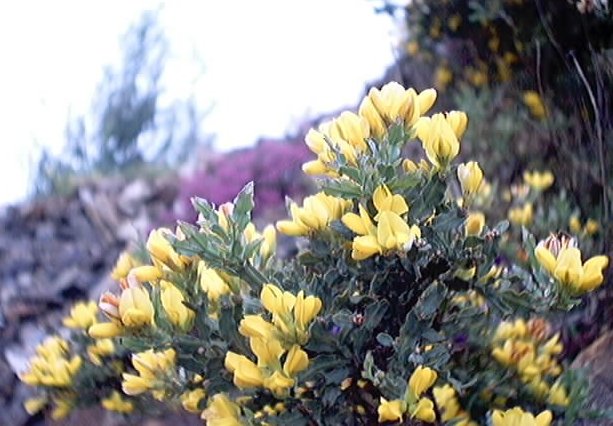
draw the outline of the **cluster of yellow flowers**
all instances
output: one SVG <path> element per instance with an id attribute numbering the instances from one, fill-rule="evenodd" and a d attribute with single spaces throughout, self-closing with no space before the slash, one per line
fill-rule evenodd
<path id="1" fill-rule="evenodd" d="M 604 255 L 595 256 L 591 258 L 584 263 L 581 259 L 581 251 L 576 246 L 576 240 L 563 234 L 559 235 L 552 234 L 547 239 L 540 242 L 535 249 L 534 253 L 537 259 L 544 270 L 562 286 L 565 290 L 574 295 L 579 295 L 592 290 L 598 287 L 603 283 L 604 279 L 603 271 L 607 266 L 609 261 L 608 256 Z"/>
<path id="2" fill-rule="evenodd" d="M 157 352 L 150 350 L 132 355 L 132 363 L 139 375 L 123 373 L 122 389 L 125 394 L 130 395 L 138 395 L 149 391 L 157 400 L 163 400 L 166 395 L 167 384 L 172 381 L 175 375 L 176 351 L 171 348 L 166 350 Z"/>
<path id="3" fill-rule="evenodd" d="M 277 223 L 277 229 L 282 233 L 289 236 L 305 236 L 311 233 L 324 230 L 332 221 L 340 219 L 343 213 L 352 206 L 352 202 L 343 199 L 327 195 L 322 192 L 320 192 L 315 195 L 306 197 L 303 201 L 303 206 L 299 207 L 295 202 L 290 204 L 290 212 L 293 220 L 282 220 Z"/>
<path id="4" fill-rule="evenodd" d="M 260 315 L 248 315 L 241 321 L 239 332 L 249 339 L 251 351 L 257 356 L 257 364 L 244 355 L 230 351 L 226 354 L 225 367 L 234 374 L 234 383 L 240 388 L 263 387 L 268 389 L 278 396 L 283 396 L 295 383 L 295 375 L 307 368 L 309 362 L 307 354 L 300 346 L 308 342 L 308 328 L 311 322 L 319 312 L 322 306 L 321 300 L 313 296 L 305 297 L 301 290 L 296 296 L 271 284 L 263 286 L 260 299 L 263 306 L 272 315 L 272 322 L 268 322 Z M 285 355 L 285 362 L 281 364 L 282 355 Z"/>
<path id="5" fill-rule="evenodd" d="M 527 322 L 521 319 L 517 319 L 513 322 L 500 322 L 492 342 L 492 355 L 500 364 L 516 370 L 520 378 L 538 398 L 560 406 L 566 406 L 569 402 L 565 387 L 558 382 L 550 385 L 551 381 L 560 375 L 562 369 L 556 358 L 562 351 L 563 347 L 559 340 L 559 333 L 548 338 L 550 328 L 548 323 L 541 319 L 533 319 Z"/>
<path id="6" fill-rule="evenodd" d="M 390 421 L 402 421 L 404 415 L 408 413 L 409 417 L 414 418 L 429 423 L 433 423 L 436 419 L 436 414 L 434 410 L 434 403 L 430 398 L 421 396 L 431 388 L 436 381 L 438 377 L 437 373 L 431 369 L 420 365 L 415 369 L 410 378 L 406 390 L 404 399 L 397 399 L 389 401 L 382 397 L 378 408 L 379 422 Z"/>
<path id="7" fill-rule="evenodd" d="M 357 235 L 353 240 L 352 247 L 352 258 L 358 260 L 362 260 L 377 254 L 381 254 L 393 251 L 409 251 L 415 240 L 421 237 L 421 230 L 415 225 L 409 226 L 402 216 L 409 212 L 409 207 L 402 196 L 393 194 L 384 184 L 376 189 L 372 198 L 377 214 L 374 218 L 377 223 L 376 227 L 364 205 L 359 205 L 359 215 L 354 213 L 346 213 L 342 218 L 342 222 Z"/>
<path id="8" fill-rule="evenodd" d="M 67 387 L 72 383 L 73 378 L 81 368 L 82 360 L 79 355 L 70 356 L 69 345 L 67 341 L 58 336 L 53 336 L 48 338 L 40 345 L 36 349 L 36 356 L 30 359 L 29 370 L 21 375 L 20 379 L 27 384 L 31 386 L 44 386 Z"/>
<path id="9" fill-rule="evenodd" d="M 28 370 L 20 375 L 20 380 L 31 386 L 38 386 L 58 388 L 64 390 L 53 397 L 54 408 L 50 416 L 55 420 L 63 418 L 71 412 L 75 396 L 70 388 L 82 365 L 82 358 L 78 355 L 71 356 L 68 342 L 59 336 L 52 336 L 36 347 L 36 355 L 29 360 Z M 33 414 L 44 408 L 48 403 L 48 397 L 39 397 L 26 400 L 24 405 L 27 412 Z"/>

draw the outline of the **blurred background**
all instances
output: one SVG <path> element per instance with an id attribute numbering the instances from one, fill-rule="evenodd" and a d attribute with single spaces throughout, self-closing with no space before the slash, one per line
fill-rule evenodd
<path id="1" fill-rule="evenodd" d="M 17 380 L 34 348 L 51 329 L 57 328 L 68 306 L 77 299 L 96 298 L 110 284 L 109 272 L 121 250 L 138 244 L 153 227 L 196 218 L 189 199 L 197 195 L 219 204 L 231 200 L 247 181 L 256 181 L 256 222 L 270 222 L 285 215 L 285 197 L 299 199 L 313 189 L 313 182 L 301 173 L 301 164 L 313 158 L 302 140 L 307 130 L 346 109 L 354 110 L 369 88 L 393 81 L 421 90 L 434 86 L 439 92 L 439 110 L 464 109 L 470 118 L 462 149 L 463 158 L 480 160 L 491 189 L 483 206 L 489 222 L 507 218 L 517 226 L 510 231 L 506 248 L 509 261 L 526 261 L 521 249 L 521 224 L 542 239 L 551 229 L 575 234 L 588 254 L 611 253 L 613 193 L 613 85 L 613 16 L 607 0 L 448 0 L 442 1 L 322 0 L 300 1 L 168 2 L 136 0 L 129 2 L 26 1 L 0 5 L 0 50 L 4 55 L 0 76 L 0 351 L 0 425 L 41 424 L 43 415 L 28 416 L 21 406 L 30 391 Z M 565 337 L 568 363 L 610 365 L 610 330 L 613 314 L 610 279 L 573 317 L 561 317 L 558 326 Z M 530 182 L 523 177 L 526 171 L 553 172 L 555 182 L 542 187 L 539 201 L 521 197 Z M 613 386 L 601 367 L 594 375 L 607 386 Z M 83 417 L 67 421 L 81 425 Z"/>

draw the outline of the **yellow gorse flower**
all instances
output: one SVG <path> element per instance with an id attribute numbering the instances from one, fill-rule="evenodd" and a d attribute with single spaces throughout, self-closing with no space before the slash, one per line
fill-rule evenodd
<path id="1" fill-rule="evenodd" d="M 378 421 L 381 423 L 387 421 L 402 421 L 404 414 L 406 410 L 406 403 L 403 401 L 398 399 L 389 401 L 382 397 L 380 399 L 380 403 L 378 407 Z"/>
<path id="2" fill-rule="evenodd" d="M 508 218 L 511 223 L 518 225 L 527 226 L 531 224 L 533 220 L 534 213 L 533 212 L 533 206 L 531 203 L 527 203 L 520 207 L 515 207 L 510 209 L 508 213 Z"/>
<path id="3" fill-rule="evenodd" d="M 330 122 L 325 123 L 320 126 L 318 131 L 311 129 L 305 137 L 305 141 L 310 150 L 318 156 L 317 160 L 309 161 L 303 165 L 303 171 L 308 174 L 318 175 L 319 174 L 336 175 L 332 164 L 336 159 L 336 155 L 335 150 L 340 152 L 350 164 L 356 165 L 357 157 L 367 149 L 366 141 L 370 136 L 370 128 L 368 122 L 363 118 L 351 112 L 346 111 Z"/>
<path id="4" fill-rule="evenodd" d="M 200 286 L 203 292 L 207 294 L 209 301 L 215 302 L 222 296 L 231 293 L 231 290 L 227 282 L 221 277 L 217 271 L 211 268 L 208 268 L 204 261 L 199 261 L 198 266 L 198 278 Z"/>
<path id="5" fill-rule="evenodd" d="M 446 384 L 441 387 L 433 387 L 433 393 L 434 399 L 441 415 L 441 422 L 455 422 L 452 424 L 456 424 L 464 426 L 476 426 L 477 424 L 471 420 L 469 414 L 461 408 L 455 389 L 450 384 Z"/>
<path id="6" fill-rule="evenodd" d="M 36 355 L 29 360 L 29 369 L 20 376 L 20 380 L 31 386 L 42 386 L 67 387 L 71 385 L 73 378 L 81 368 L 82 360 L 79 355 L 70 356 L 68 343 L 63 339 L 58 336 L 53 336 L 48 338 L 36 348 Z"/>
<path id="7" fill-rule="evenodd" d="M 418 366 L 411 376 L 408 382 L 404 400 L 397 399 L 388 401 L 384 398 L 380 398 L 380 403 L 378 408 L 379 422 L 390 421 L 402 421 L 405 413 L 409 414 L 410 418 L 415 418 L 424 422 L 433 423 L 436 419 L 433 401 L 426 397 L 422 397 L 422 394 L 432 387 L 438 376 L 436 372 L 428 367 Z"/>
<path id="8" fill-rule="evenodd" d="M 102 358 L 113 354 L 115 350 L 114 344 L 112 340 L 108 338 L 100 338 L 102 339 L 97 339 L 93 345 L 87 345 L 87 351 L 90 361 L 97 366 L 101 366 L 103 362 Z"/>
<path id="9" fill-rule="evenodd" d="M 256 315 L 248 315 L 241 322 L 239 330 L 244 336 L 258 338 L 269 338 L 273 335 L 288 347 L 295 343 L 303 344 L 308 341 L 308 329 L 312 321 L 322 308 L 322 300 L 314 296 L 305 296 L 301 290 L 296 297 L 291 292 L 283 291 L 273 284 L 266 284 L 262 289 L 260 297 L 262 304 L 268 312 L 272 313 L 272 323 L 268 322 Z"/>
<path id="10" fill-rule="evenodd" d="M 132 402 L 123 398 L 121 394 L 117 391 L 113 391 L 110 396 L 101 400 L 101 405 L 107 410 L 125 414 L 130 413 L 134 410 L 134 406 Z"/>
<path id="11" fill-rule="evenodd" d="M 352 258 L 356 260 L 363 260 L 377 254 L 381 254 L 391 251 L 409 251 L 415 240 L 421 237 L 421 231 L 416 225 L 410 226 L 399 216 L 409 211 L 409 207 L 402 196 L 392 194 L 386 186 L 381 186 L 374 191 L 373 202 L 379 213 L 374 218 L 379 222 L 375 226 L 364 206 L 358 205 L 359 215 L 354 213 L 347 213 L 342 217 L 342 221 L 350 230 L 359 235 L 354 238 L 352 245 Z"/>
<path id="12" fill-rule="evenodd" d="M 241 415 L 240 407 L 235 403 L 230 400 L 226 394 L 217 394 L 209 399 L 207 408 L 203 411 L 202 416 L 208 426 L 241 426 L 246 424 L 241 418 L 240 413 Z"/>
<path id="13" fill-rule="evenodd" d="M 493 346 L 492 353 L 493 358 L 502 365 L 516 370 L 520 378 L 539 400 L 545 400 L 550 389 L 547 381 L 559 375 L 562 370 L 556 359 L 563 349 L 562 345 L 559 341 L 559 333 L 547 340 L 549 325 L 541 319 L 532 320 L 527 323 L 520 319 L 513 322 L 500 322 L 492 342 Z"/>
<path id="14" fill-rule="evenodd" d="M 176 353 L 174 349 L 169 349 L 162 351 L 154 352 L 152 349 L 132 355 L 132 364 L 137 371 L 138 375 L 126 373 L 122 374 L 123 381 L 122 386 L 123 392 L 128 395 L 137 395 L 145 392 L 150 391 L 155 398 L 159 400 L 163 400 L 165 396 L 165 383 L 168 377 L 171 377 L 174 373 L 176 358 Z"/>
<path id="15" fill-rule="evenodd" d="M 581 259 L 581 251 L 575 247 L 569 247 L 561 248 L 557 256 L 541 242 L 535 249 L 535 256 L 545 271 L 572 293 L 577 294 L 581 294 L 593 290 L 601 285 L 604 280 L 603 270 L 608 266 L 609 261 L 608 256 L 603 255 L 595 256 L 583 263 Z"/>
<path id="16" fill-rule="evenodd" d="M 523 101 L 530 111 L 531 114 L 536 118 L 542 120 L 547 116 L 547 110 L 544 103 L 539 94 L 535 91 L 529 90 L 531 91 L 525 91 L 523 95 Z"/>
<path id="17" fill-rule="evenodd" d="M 278 341 L 273 339 L 250 338 L 251 351 L 257 356 L 257 364 L 245 356 L 230 351 L 226 354 L 225 366 L 234 376 L 234 384 L 241 389 L 257 387 L 267 388 L 277 395 L 284 395 L 288 389 L 295 384 L 295 376 L 308 367 L 309 360 L 307 354 L 297 345 L 293 345 L 286 355 L 285 362 L 281 366 L 281 357 L 286 352 Z"/>
<path id="18" fill-rule="evenodd" d="M 154 309 L 147 290 L 143 287 L 134 287 L 124 289 L 122 292 L 119 303 L 119 314 L 122 324 L 127 327 L 140 327 L 149 326 L 153 324 Z"/>
<path id="19" fill-rule="evenodd" d="M 426 391 L 431 388 L 436 381 L 438 377 L 437 373 L 433 370 L 428 367 L 418 366 L 411 376 L 408 383 L 410 390 L 415 397 L 418 398 Z"/>
<path id="20" fill-rule="evenodd" d="M 71 412 L 74 407 L 75 403 L 75 395 L 72 393 L 66 393 L 68 394 L 63 394 L 53 399 L 54 404 L 54 408 L 51 413 L 51 418 L 54 420 L 60 420 L 66 418 Z"/>
<path id="21" fill-rule="evenodd" d="M 494 410 L 491 417 L 493 426 L 548 426 L 551 424 L 553 417 L 551 411 L 545 410 L 535 417 L 534 415 L 528 412 L 524 412 L 520 407 L 516 407 L 507 411 Z"/>
<path id="22" fill-rule="evenodd" d="M 151 232 L 147 241 L 146 247 L 151 256 L 153 261 L 156 265 L 165 266 L 175 271 L 182 271 L 185 267 L 187 263 L 186 259 L 178 254 L 167 239 L 166 236 L 172 234 L 171 230 L 164 228 L 159 228 Z"/>
<path id="23" fill-rule="evenodd" d="M 127 277 L 129 272 L 134 268 L 140 265 L 137 259 L 133 257 L 127 252 L 122 252 L 116 262 L 115 266 L 111 273 L 112 279 L 118 281 Z"/>
<path id="24" fill-rule="evenodd" d="M 185 331 L 189 330 L 192 326 L 195 315 L 195 312 L 193 311 L 184 304 L 185 299 L 181 291 L 171 283 L 166 281 L 161 281 L 161 300 L 163 308 L 171 324 Z"/>
<path id="25" fill-rule="evenodd" d="M 534 171 L 533 172 L 525 171 L 523 177 L 524 182 L 532 188 L 539 191 L 543 191 L 549 188 L 553 184 L 555 179 L 553 173 L 550 171 L 546 171 L 542 172 Z"/>
<path id="26" fill-rule="evenodd" d="M 478 192 L 483 181 L 483 172 L 478 163 L 474 161 L 460 164 L 457 169 L 457 175 L 461 186 L 462 194 L 464 198 L 464 207 L 466 207 Z"/>
<path id="27" fill-rule="evenodd" d="M 89 327 L 97 322 L 98 305 L 93 301 L 88 302 L 81 302 L 77 303 L 71 308 L 70 315 L 63 320 L 63 324 L 67 327 L 77 329 L 87 330 Z"/>
<path id="28" fill-rule="evenodd" d="M 198 388 L 193 390 L 184 392 L 180 397 L 183 408 L 187 411 L 193 413 L 198 413 L 202 411 L 199 407 L 201 401 L 205 398 L 206 394 L 205 390 L 201 388 Z"/>
<path id="29" fill-rule="evenodd" d="M 32 416 L 36 414 L 42 410 L 47 406 L 48 402 L 48 398 L 44 397 L 37 397 L 35 398 L 31 398 L 27 399 L 24 403 L 24 408 L 27 413 Z"/>
<path id="30" fill-rule="evenodd" d="M 479 212 L 470 213 L 467 218 L 465 224 L 465 234 L 468 236 L 476 236 L 480 235 L 484 227 L 485 223 L 485 217 L 483 213 Z"/>
<path id="31" fill-rule="evenodd" d="M 375 88 L 371 88 L 367 96 L 362 100 L 359 109 L 359 115 L 365 118 L 369 124 L 373 135 L 380 138 L 386 133 L 388 125 L 400 122 L 404 123 L 407 128 L 413 125 L 421 115 L 425 114 L 432 106 L 436 99 L 436 91 L 433 89 L 428 89 L 418 94 L 413 88 L 406 89 L 396 82 L 391 82 L 379 89 Z"/>
<path id="32" fill-rule="evenodd" d="M 459 141 L 466 128 L 467 122 L 466 114 L 462 112 L 452 111 L 445 115 L 441 113 L 434 114 L 432 117 L 421 117 L 415 125 L 417 132 L 417 136 L 421 140 L 423 148 L 429 161 L 439 170 L 444 170 L 453 159 L 458 155 L 460 146 Z"/>
<path id="33" fill-rule="evenodd" d="M 282 233 L 291 236 L 305 236 L 311 233 L 324 230 L 332 221 L 339 219 L 345 211 L 351 207 L 351 202 L 343 199 L 329 196 L 322 192 L 305 198 L 301 207 L 294 203 L 291 204 L 290 209 L 292 220 L 284 220 L 277 222 L 277 229 Z"/>
<path id="34" fill-rule="evenodd" d="M 273 255 L 276 249 L 276 231 L 274 225 L 267 225 L 260 234 L 253 223 L 249 223 L 244 231 L 245 242 L 250 243 L 261 238 L 261 243 L 259 253 L 262 258 L 267 259 L 272 255 Z"/>

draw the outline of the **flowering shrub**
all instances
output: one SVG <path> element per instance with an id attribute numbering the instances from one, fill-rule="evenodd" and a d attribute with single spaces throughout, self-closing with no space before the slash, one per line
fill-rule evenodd
<path id="1" fill-rule="evenodd" d="M 469 118 L 459 110 L 425 116 L 437 99 L 434 89 L 417 92 L 394 83 L 371 90 L 361 103 L 358 114 L 347 112 L 307 134 L 306 143 L 317 158 L 303 165 L 306 173 L 320 176 L 320 191 L 299 204 L 289 201 L 290 218 L 276 223 L 276 231 L 298 238 L 298 255 L 286 260 L 275 257 L 276 233 L 272 226 L 259 231 L 252 225 L 253 185 L 246 185 L 233 202 L 217 207 L 205 199 L 192 199 L 199 216 L 196 224 L 180 223 L 176 230 L 153 230 L 146 244 L 149 260 L 142 264 L 127 254 L 121 257 L 113 273 L 120 286 L 103 294 L 97 307 L 92 303 L 75 305 L 65 324 L 75 330 L 69 341 L 56 337 L 40 346 L 22 380 L 39 388 L 40 396 L 27 402 L 30 412 L 50 406 L 54 417 L 61 417 L 73 409 L 95 403 L 122 414 L 144 409 L 152 399 L 199 414 L 210 425 L 273 424 L 373 424 L 378 422 L 525 425 L 569 424 L 596 414 L 585 407 L 587 387 L 580 374 L 567 368 L 560 356 L 564 348 L 547 319 L 578 304 L 584 294 L 602 285 L 609 258 L 599 255 L 586 259 L 574 238 L 557 233 L 538 243 L 524 230 L 525 264 L 498 265 L 500 238 L 509 223 L 489 224 L 476 208 L 482 195 L 483 173 L 478 163 L 454 164 Z M 404 147 L 421 143 L 423 158 L 404 158 Z M 546 186 L 547 176 L 526 175 L 532 185 Z"/>

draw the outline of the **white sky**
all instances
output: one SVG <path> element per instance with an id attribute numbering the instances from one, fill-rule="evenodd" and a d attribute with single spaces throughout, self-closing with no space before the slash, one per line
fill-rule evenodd
<path id="1" fill-rule="evenodd" d="M 260 136 L 280 136 L 297 125 L 304 117 L 313 116 L 357 103 L 367 81 L 380 77 L 385 67 L 393 61 L 394 25 L 389 17 L 376 15 L 373 10 L 375 2 L 363 0 L 264 0 L 204 1 L 171 1 L 162 8 L 160 19 L 171 45 L 171 54 L 163 82 L 172 97 L 182 99 L 195 92 L 200 107 L 215 106 L 202 125 L 203 131 L 216 135 L 215 147 L 224 150 L 251 144 Z M 120 56 L 120 37 L 146 8 L 156 8 L 159 2 L 138 0 L 78 1 L 58 0 L 51 2 L 24 0 L 0 3 L 0 201 L 0 205 L 25 198 L 30 175 L 29 166 L 37 157 L 42 145 L 60 152 L 64 142 L 64 129 L 69 115 L 87 114 L 104 65 L 118 63 Z"/>

